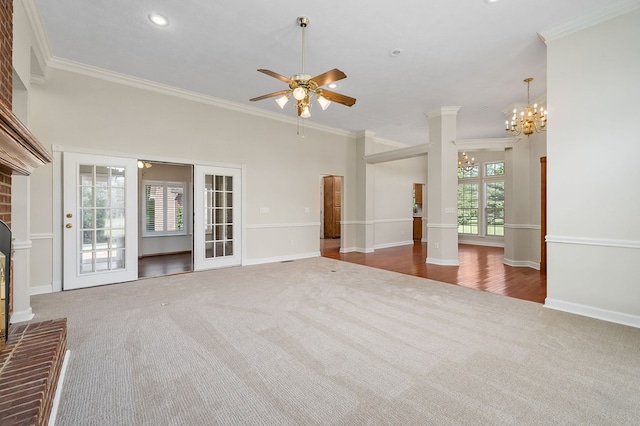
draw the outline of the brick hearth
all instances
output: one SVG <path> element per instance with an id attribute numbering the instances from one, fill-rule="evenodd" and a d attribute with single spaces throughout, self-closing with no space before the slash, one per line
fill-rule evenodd
<path id="1" fill-rule="evenodd" d="M 0 354 L 0 425 L 47 425 L 51 412 L 54 398 L 66 350 L 67 327 L 66 318 L 43 322 L 15 325 L 10 328 L 9 339 L 5 348 Z"/>

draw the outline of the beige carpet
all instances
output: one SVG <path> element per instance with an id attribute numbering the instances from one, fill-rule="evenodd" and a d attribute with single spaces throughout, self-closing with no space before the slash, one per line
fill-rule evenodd
<path id="1" fill-rule="evenodd" d="M 546 309 L 540 305 L 423 279 L 323 258 L 202 272 L 32 297 L 35 320 L 68 317 L 68 349 L 72 351 L 56 425 L 166 425 L 263 424 L 267 425 L 392 424 L 402 425 L 493 424 L 497 425 L 546 424 L 640 425 L 640 330 Z"/>

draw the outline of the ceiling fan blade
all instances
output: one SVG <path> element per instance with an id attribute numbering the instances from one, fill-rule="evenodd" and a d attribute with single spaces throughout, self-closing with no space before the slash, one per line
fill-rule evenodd
<path id="1" fill-rule="evenodd" d="M 285 95 L 289 92 L 291 91 L 289 90 L 282 90 L 280 91 L 279 91 L 264 95 L 254 98 L 250 99 L 250 101 L 257 101 L 269 98 L 274 97 Z"/>
<path id="2" fill-rule="evenodd" d="M 345 73 L 337 69 L 333 69 L 310 79 L 310 81 L 314 81 L 319 87 L 339 80 L 343 79 L 347 77 Z"/>
<path id="3" fill-rule="evenodd" d="M 284 82 L 288 84 L 292 81 L 288 78 L 284 76 L 269 70 L 265 69 L 258 69 L 257 71 L 261 72 L 267 75 L 271 76 Z"/>
<path id="4" fill-rule="evenodd" d="M 356 103 L 356 99 L 348 96 L 322 89 L 321 96 L 333 102 L 339 103 L 346 106 L 351 106 Z"/>

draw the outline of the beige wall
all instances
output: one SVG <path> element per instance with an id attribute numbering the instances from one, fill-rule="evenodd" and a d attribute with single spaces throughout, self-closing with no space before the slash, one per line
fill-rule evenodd
<path id="1" fill-rule="evenodd" d="M 549 115 L 548 148 L 548 275 L 547 306 L 606 319 L 640 326 L 640 228 L 638 221 L 640 206 L 638 171 L 640 148 L 636 126 L 640 93 L 640 9 L 548 42 L 548 103 Z"/>
<path id="2" fill-rule="evenodd" d="M 46 81 L 32 88 L 30 99 L 31 130 L 45 146 L 62 150 L 115 154 L 139 159 L 190 164 L 197 163 L 240 166 L 244 169 L 244 263 L 248 264 L 319 255 L 319 176 L 329 174 L 344 176 L 344 219 L 349 229 L 355 221 L 355 135 L 339 130 L 325 130 L 307 125 L 304 138 L 297 137 L 295 119 L 287 122 L 249 113 L 221 108 L 209 103 L 163 93 L 54 67 L 49 69 Z M 32 221 L 40 234 L 54 235 L 55 179 L 61 168 L 61 161 L 53 165 L 39 170 L 32 179 L 33 202 L 37 208 L 32 213 Z M 424 166 L 418 160 L 407 160 L 402 164 L 381 166 L 378 182 L 380 192 L 387 192 L 399 185 L 407 188 L 408 203 L 394 203 L 381 214 L 386 219 L 410 218 L 410 185 L 425 175 Z M 408 220 L 403 229 L 387 232 L 384 226 L 378 231 L 385 244 L 396 245 L 411 239 L 411 228 Z M 32 287 L 43 291 L 57 279 L 55 266 L 53 272 L 39 273 Z M 50 241 L 38 249 L 38 255 L 51 260 L 59 242 Z M 355 231 L 347 229 L 343 237 L 343 247 L 357 249 Z M 151 253 L 152 249 L 141 243 L 141 254 Z"/>

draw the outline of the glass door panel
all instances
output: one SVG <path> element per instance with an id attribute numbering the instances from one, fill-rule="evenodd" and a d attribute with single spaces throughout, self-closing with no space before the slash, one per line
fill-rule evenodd
<path id="1" fill-rule="evenodd" d="M 65 152 L 63 162 L 64 211 L 63 258 L 63 289 L 69 289 L 126 281 L 137 279 L 137 175 L 136 160 Z"/>
<path id="2" fill-rule="evenodd" d="M 240 169 L 226 168 L 217 168 L 205 166 L 196 166 L 196 222 L 195 233 L 196 269 L 207 269 L 224 266 L 237 265 L 241 263 L 239 246 L 241 241 L 239 229 L 240 215 Z"/>

